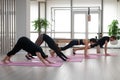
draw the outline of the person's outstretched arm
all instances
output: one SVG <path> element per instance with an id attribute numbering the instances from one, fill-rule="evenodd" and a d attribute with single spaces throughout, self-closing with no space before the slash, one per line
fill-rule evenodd
<path id="1" fill-rule="evenodd" d="M 45 59 L 48 63 L 53 64 L 54 62 L 49 61 L 46 57 Z"/>
<path id="2" fill-rule="evenodd" d="M 40 52 L 36 52 L 37 57 L 43 62 L 41 63 L 45 63 L 43 64 L 47 65 L 45 62 L 44 58 L 41 56 Z"/>
<path id="3" fill-rule="evenodd" d="M 85 40 L 84 44 L 85 42 L 85 47 L 84 52 L 85 58 L 87 56 L 88 44 L 89 44 L 88 40 Z"/>
<path id="4" fill-rule="evenodd" d="M 105 45 L 104 49 L 105 51 L 105 55 L 107 55 L 107 47 L 108 41 L 105 41 Z"/>

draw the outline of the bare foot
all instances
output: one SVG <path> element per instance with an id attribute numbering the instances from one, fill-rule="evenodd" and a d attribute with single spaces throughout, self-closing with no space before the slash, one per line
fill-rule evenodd
<path id="1" fill-rule="evenodd" d="M 8 64 L 6 60 L 2 60 L 2 61 L 4 64 Z"/>
<path id="2" fill-rule="evenodd" d="M 8 59 L 9 63 L 13 63 L 11 62 L 13 61 L 9 60 Z"/>

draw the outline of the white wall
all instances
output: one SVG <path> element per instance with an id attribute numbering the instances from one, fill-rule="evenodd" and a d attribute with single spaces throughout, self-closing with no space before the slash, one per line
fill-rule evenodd
<path id="1" fill-rule="evenodd" d="M 80 6 L 84 7 L 82 6 L 88 7 L 97 6 L 101 6 L 101 0 L 73 0 L 73 6 L 76 7 L 82 7 Z"/>
<path id="2" fill-rule="evenodd" d="M 20 36 L 25 36 L 29 37 L 31 35 L 29 34 L 30 28 L 30 0 L 16 0 L 16 40 L 18 40 L 18 38 L 22 37 Z"/>
<path id="3" fill-rule="evenodd" d="M 103 21 L 103 32 L 108 32 L 108 25 L 111 24 L 112 20 L 117 19 L 119 22 L 119 28 L 120 26 L 120 0 L 118 3 L 117 0 L 104 0 L 104 5 L 103 18 L 104 18 Z M 119 48 L 120 48 L 120 40 L 119 40 L 117 45 L 113 45 L 109 44 L 108 47 Z M 107 35 L 109 34 L 104 34 Z"/>
<path id="4" fill-rule="evenodd" d="M 117 18 L 119 21 L 119 28 L 120 26 L 120 0 L 119 1 L 117 4 Z"/>
<path id="5" fill-rule="evenodd" d="M 103 21 L 103 28 L 104 26 L 103 30 L 104 32 L 108 32 L 108 25 L 111 24 L 112 20 L 117 19 L 117 1 L 113 0 L 104 0 L 104 4 L 103 17 L 104 18 Z"/>

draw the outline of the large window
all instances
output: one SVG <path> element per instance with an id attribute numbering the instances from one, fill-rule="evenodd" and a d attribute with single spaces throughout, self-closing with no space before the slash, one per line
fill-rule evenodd
<path id="1" fill-rule="evenodd" d="M 52 10 L 52 14 L 53 12 L 52 17 L 53 22 L 52 27 L 53 27 L 52 30 L 53 31 L 52 34 L 54 34 L 54 38 L 62 38 L 77 39 L 84 39 L 87 37 L 85 36 L 89 36 L 86 38 L 92 38 L 96 37 L 98 32 L 100 31 L 98 30 L 100 26 L 99 23 L 100 25 L 100 14 L 99 7 L 97 7 L 97 9 L 92 10 L 92 7 L 91 10 L 91 14 L 90 12 L 91 17 L 91 21 L 88 21 L 87 17 L 88 15 L 88 10 L 87 6 L 86 8 L 79 7 L 81 8 L 77 8 L 76 10 L 76 8 L 72 11 L 72 15 L 71 16 L 71 11 L 69 7 L 69 9 L 65 8 L 51 8 L 55 10 Z M 72 16 L 72 21 L 71 19 Z"/>
<path id="2" fill-rule="evenodd" d="M 79 8 L 86 7 L 99 7 L 98 12 L 94 12 L 94 9 L 93 12 L 90 12 L 91 16 L 91 21 L 89 22 L 87 22 L 87 25 L 86 24 L 86 14 L 81 13 L 73 15 L 71 15 L 71 13 L 73 11 L 74 13 L 74 10 L 73 10 L 71 11 L 71 0 L 47 0 L 47 4 L 45 9 L 46 9 L 47 14 L 46 17 L 47 19 L 51 24 L 47 30 L 47 34 L 48 34 L 53 38 L 85 38 L 86 32 L 86 26 L 89 28 L 88 29 L 88 38 L 99 36 L 96 34 L 100 32 L 103 30 L 103 35 L 108 35 L 108 26 L 111 22 L 114 19 L 118 19 L 119 12 L 118 3 L 120 3 L 114 0 L 104 0 L 103 5 L 103 23 L 102 25 L 101 22 L 101 0 L 92 0 L 94 1 L 86 0 L 73 0 L 72 3 L 73 8 L 76 11 L 80 11 Z M 31 1 L 32 5 L 31 6 L 31 22 L 38 17 L 38 2 L 36 1 Z M 35 30 L 34 32 L 34 27 L 32 27 L 32 22 L 31 24 L 31 40 L 35 41 L 36 40 L 36 36 L 38 36 L 37 32 Z M 42 12 L 40 12 L 40 13 L 42 17 Z M 43 14 L 45 14 L 44 11 Z M 74 25 L 71 24 L 75 23 L 74 24 Z M 74 15 L 74 19 L 73 17 Z M 103 28 L 102 26 L 103 25 Z"/>
<path id="3" fill-rule="evenodd" d="M 90 13 L 91 17 L 91 20 L 89 21 L 87 20 L 87 16 L 88 16 L 86 11 L 76 11 L 78 12 L 74 12 L 74 17 L 73 22 L 74 26 L 73 24 L 74 30 L 74 38 L 77 39 L 93 38 L 94 38 L 98 35 L 96 34 L 100 31 L 98 30 L 99 28 L 99 15 L 101 15 L 97 12 L 99 11 L 93 12 Z"/>
<path id="4" fill-rule="evenodd" d="M 52 23 L 53 27 L 53 33 L 51 34 L 54 34 L 54 38 L 70 38 L 71 29 L 70 24 L 70 10 L 65 9 L 67 10 L 62 9 L 64 10 L 60 9 L 61 10 L 58 9 L 56 10 L 54 10 L 53 21 L 53 25 Z"/>
<path id="5" fill-rule="evenodd" d="M 38 18 L 38 2 L 36 1 L 31 1 L 30 12 L 30 38 L 33 42 L 37 39 L 38 35 L 37 31 L 34 30 L 33 23 L 32 22 L 36 19 Z"/>

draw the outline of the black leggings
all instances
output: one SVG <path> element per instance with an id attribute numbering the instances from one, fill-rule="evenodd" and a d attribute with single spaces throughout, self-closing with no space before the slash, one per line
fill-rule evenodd
<path id="1" fill-rule="evenodd" d="M 61 47 L 61 50 L 65 50 L 74 46 L 75 45 L 84 45 L 83 40 L 81 39 L 79 40 L 75 40 L 69 41 L 71 42 L 67 45 L 63 47 Z"/>
<path id="2" fill-rule="evenodd" d="M 60 49 L 57 45 L 52 38 L 45 34 L 43 34 L 43 41 L 45 41 L 51 49 L 55 51 L 58 56 L 63 60 L 66 61 L 66 59 L 68 59 L 60 50 Z"/>
<path id="3" fill-rule="evenodd" d="M 16 54 L 16 53 L 22 49 L 32 54 L 35 54 L 36 52 L 40 52 L 43 58 L 46 58 L 45 54 L 42 49 L 42 48 L 38 46 L 31 41 L 29 41 L 31 40 L 25 37 L 21 37 L 17 42 L 14 47 L 11 51 L 7 53 L 7 56 L 11 56 Z"/>

